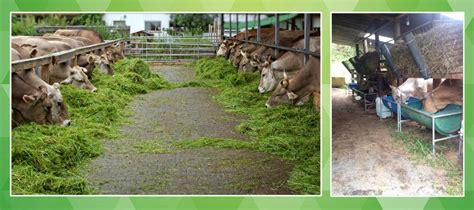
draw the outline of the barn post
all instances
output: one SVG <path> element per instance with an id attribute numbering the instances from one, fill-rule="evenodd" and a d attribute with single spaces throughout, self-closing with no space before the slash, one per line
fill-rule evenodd
<path id="1" fill-rule="evenodd" d="M 49 72 L 52 67 L 52 63 L 48 63 L 50 64 L 42 65 L 40 68 L 41 75 L 41 79 L 44 81 L 49 82 Z"/>
<path id="2" fill-rule="evenodd" d="M 274 42 L 275 46 L 279 46 L 280 39 L 280 35 L 279 31 L 280 31 L 279 19 L 279 15 L 277 12 L 275 15 L 275 38 Z M 275 48 L 274 51 L 275 58 L 277 58 L 279 53 L 279 49 L 277 48 Z"/>
<path id="3" fill-rule="evenodd" d="M 261 40 L 261 33 L 260 18 L 260 14 L 257 14 L 257 42 L 260 42 Z"/>
<path id="4" fill-rule="evenodd" d="M 222 14 L 224 13 L 220 14 L 220 22 L 219 27 L 220 25 L 220 32 L 219 30 L 221 41 L 225 40 L 224 39 L 224 14 Z"/>
<path id="5" fill-rule="evenodd" d="M 380 43 L 379 36 L 379 32 L 375 32 L 375 48 L 377 53 L 379 53 L 377 59 L 376 79 L 377 81 L 377 94 L 378 96 L 382 96 L 384 95 L 383 90 L 383 79 L 380 73 L 381 71 L 380 64 L 381 66 L 381 62 L 380 55 L 381 57 L 380 51 L 380 47 L 379 49 Z"/>
<path id="6" fill-rule="evenodd" d="M 236 36 L 238 34 L 240 30 L 239 29 L 239 15 L 240 14 L 236 13 Z"/>
<path id="7" fill-rule="evenodd" d="M 395 44 L 400 43 L 401 41 L 401 39 L 399 37 L 401 36 L 400 23 L 400 18 L 398 17 L 397 16 L 394 20 L 394 40 Z"/>
<path id="8" fill-rule="evenodd" d="M 310 47 L 310 14 L 305 13 L 304 16 L 304 51 L 309 51 Z M 307 63 L 309 59 L 309 55 L 307 54 L 306 53 L 304 57 L 304 61 L 305 65 Z"/>
<path id="9" fill-rule="evenodd" d="M 439 78 L 433 78 L 433 82 L 432 89 L 433 89 L 437 88 L 440 84 L 441 83 L 441 79 Z"/>
<path id="10" fill-rule="evenodd" d="M 294 16 L 291 20 L 291 31 L 295 31 L 296 29 L 296 21 Z"/>
<path id="11" fill-rule="evenodd" d="M 232 15 L 233 14 L 229 13 L 229 37 L 232 37 Z"/>
<path id="12" fill-rule="evenodd" d="M 245 40 L 248 41 L 248 15 L 246 12 L 245 17 Z"/>
<path id="13" fill-rule="evenodd" d="M 355 44 L 356 57 L 359 58 L 360 54 L 359 48 L 359 44 Z"/>
<path id="14" fill-rule="evenodd" d="M 363 44 L 363 50 L 364 54 L 368 53 L 368 40 L 366 39 L 364 39 Z"/>

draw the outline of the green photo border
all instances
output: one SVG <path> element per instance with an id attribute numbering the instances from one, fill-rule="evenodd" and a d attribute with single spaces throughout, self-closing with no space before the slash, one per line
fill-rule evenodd
<path id="1" fill-rule="evenodd" d="M 471 141 L 473 136 L 473 110 L 469 108 L 473 105 L 473 95 L 469 93 L 474 86 L 474 76 L 472 72 L 474 63 L 474 3 L 470 0 L 2 0 L 0 8 L 0 62 L 2 66 L 0 73 L 0 210 L 13 209 L 23 210 L 32 209 L 38 210 L 71 209 L 195 209 L 199 210 L 218 209 L 336 209 L 454 209 L 474 209 L 473 157 L 474 145 Z M 77 12 L 107 12 L 111 11 L 148 12 L 255 12 L 322 12 L 322 107 L 321 111 L 322 129 L 322 197 L 295 196 L 279 197 L 266 196 L 220 197 L 182 196 L 176 197 L 163 196 L 149 197 L 105 197 L 83 196 L 79 197 L 69 196 L 41 197 L 10 197 L 10 130 L 9 126 L 10 110 L 9 106 L 10 86 L 9 46 L 10 32 L 10 12 L 22 12 L 20 11 Z M 336 11 L 392 12 L 401 11 L 405 12 L 432 11 L 454 11 L 465 12 L 465 91 L 465 196 L 445 198 L 432 197 L 378 198 L 330 198 L 330 106 L 330 20 L 331 13 Z"/>

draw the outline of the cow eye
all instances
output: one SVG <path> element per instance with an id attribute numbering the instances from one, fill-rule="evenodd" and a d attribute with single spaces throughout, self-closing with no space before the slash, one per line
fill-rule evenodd
<path id="1" fill-rule="evenodd" d="M 49 106 L 45 106 L 44 108 L 46 112 L 50 112 L 51 110 L 51 106 L 47 105 Z"/>
<path id="2" fill-rule="evenodd" d="M 262 74 L 263 77 L 267 76 L 265 75 L 267 74 Z"/>
<path id="3" fill-rule="evenodd" d="M 57 102 L 57 106 L 60 107 L 62 106 L 62 102 Z"/>

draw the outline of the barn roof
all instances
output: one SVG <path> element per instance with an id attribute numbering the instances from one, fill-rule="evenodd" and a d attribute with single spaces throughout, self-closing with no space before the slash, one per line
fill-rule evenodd
<path id="1" fill-rule="evenodd" d="M 396 18 L 400 21 L 400 31 L 403 33 L 419 26 L 431 20 L 439 18 L 440 13 L 421 13 L 413 14 L 391 13 L 378 13 L 364 14 L 366 13 L 354 14 L 337 13 L 332 15 L 332 42 L 337 44 L 348 45 L 353 45 L 357 42 L 362 40 L 367 33 L 371 33 L 378 29 L 379 35 L 391 38 L 395 36 L 394 28 Z"/>
<path id="2" fill-rule="evenodd" d="M 263 26 L 271 25 L 275 24 L 275 17 L 273 16 L 265 18 L 264 18 L 260 20 L 260 25 Z M 294 18 L 300 14 L 282 14 L 280 15 L 279 16 L 279 21 L 282 22 L 293 19 Z M 231 23 L 233 24 L 229 24 L 229 22 L 225 22 L 224 24 L 224 28 L 229 30 L 231 25 L 233 30 L 234 29 L 237 27 L 237 24 L 234 19 Z M 255 20 L 251 21 L 248 21 L 248 27 L 250 28 L 257 27 L 257 21 Z M 244 29 L 245 27 L 245 21 L 239 21 L 239 29 Z"/>

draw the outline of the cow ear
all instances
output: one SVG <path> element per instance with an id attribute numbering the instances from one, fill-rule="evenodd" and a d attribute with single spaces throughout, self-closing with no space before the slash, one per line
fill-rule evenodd
<path id="1" fill-rule="evenodd" d="M 38 52 L 39 51 L 35 48 L 34 48 L 30 50 L 29 54 L 30 58 L 33 58 L 37 56 Z"/>
<path id="2" fill-rule="evenodd" d="M 90 54 L 89 54 L 88 58 L 88 62 L 89 64 L 93 64 L 95 59 L 94 60 L 94 56 Z"/>
<path id="3" fill-rule="evenodd" d="M 35 97 L 31 95 L 24 95 L 22 98 L 24 102 L 29 103 L 27 104 L 34 103 L 36 101 Z"/>
<path id="4" fill-rule="evenodd" d="M 266 62 L 271 62 L 272 60 L 272 56 L 270 55 L 266 57 Z"/>
<path id="5" fill-rule="evenodd" d="M 53 84 L 53 86 L 55 89 L 59 89 L 60 88 L 60 84 L 56 82 L 56 83 Z"/>
<path id="6" fill-rule="evenodd" d="M 298 96 L 298 95 L 290 91 L 287 91 L 288 98 L 291 100 L 293 100 L 297 98 Z"/>

